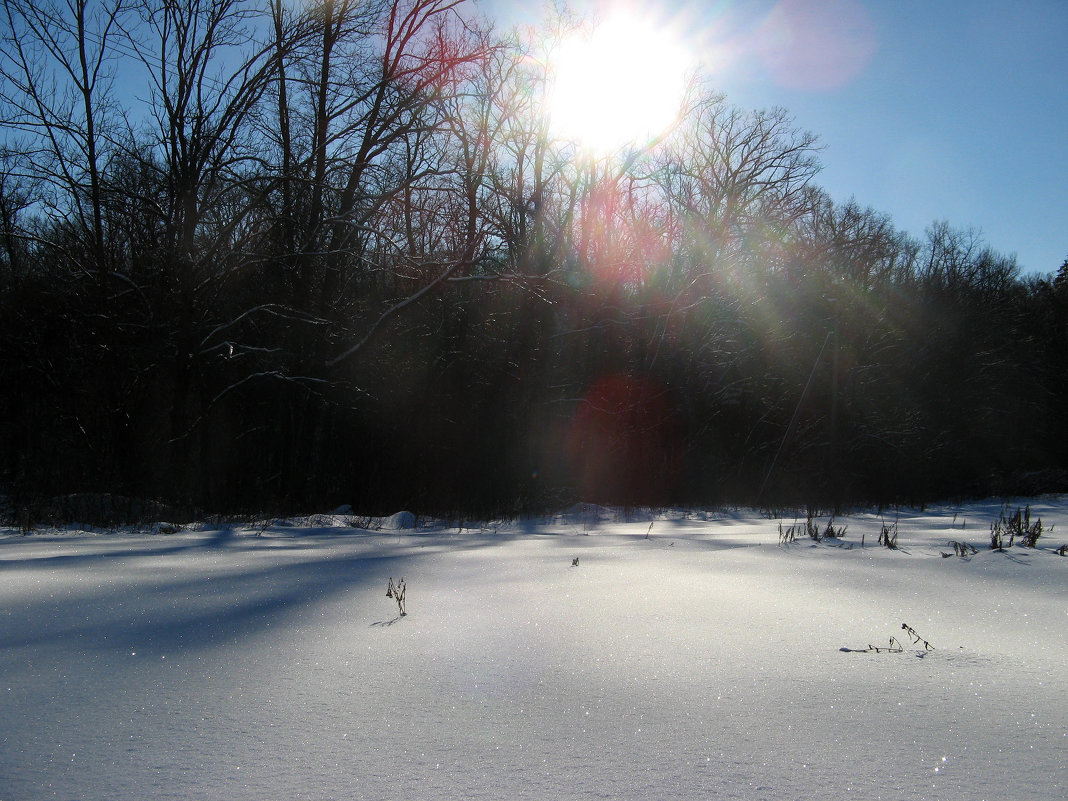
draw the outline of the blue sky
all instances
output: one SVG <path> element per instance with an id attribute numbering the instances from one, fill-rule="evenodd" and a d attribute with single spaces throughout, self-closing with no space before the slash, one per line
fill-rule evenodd
<path id="1" fill-rule="evenodd" d="M 819 181 L 837 201 L 855 200 L 890 215 L 897 227 L 919 236 L 936 219 L 981 230 L 989 245 L 1004 254 L 1016 253 L 1023 273 L 1054 273 L 1068 255 L 1068 0 L 693 0 L 629 1 L 644 11 L 653 10 L 684 28 L 706 60 L 705 70 L 730 101 L 747 108 L 784 106 L 795 115 L 798 126 L 816 133 L 825 147 Z M 540 18 L 528 0 L 481 0 L 479 7 L 503 23 Z M 579 11 L 617 9 L 623 0 L 593 0 L 572 3 Z"/>

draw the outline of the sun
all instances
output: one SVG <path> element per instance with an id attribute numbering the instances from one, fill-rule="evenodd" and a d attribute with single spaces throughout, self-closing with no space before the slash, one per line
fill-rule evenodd
<path id="1" fill-rule="evenodd" d="M 613 151 L 628 145 L 642 145 L 666 131 L 678 117 L 686 91 L 690 60 L 682 40 L 667 29 L 636 16 L 617 16 L 605 20 L 590 30 L 574 33 L 562 42 L 552 59 L 552 79 L 548 104 L 549 126 L 558 137 L 571 140 L 585 149 L 599 154 Z"/>

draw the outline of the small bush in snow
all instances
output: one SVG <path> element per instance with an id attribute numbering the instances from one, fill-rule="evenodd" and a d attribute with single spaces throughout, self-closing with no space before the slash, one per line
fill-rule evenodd
<path id="1" fill-rule="evenodd" d="M 390 576 L 386 596 L 394 599 L 398 606 L 399 616 L 406 616 L 405 604 L 406 584 L 403 577 L 396 585 Z"/>
<path id="2" fill-rule="evenodd" d="M 819 526 L 811 516 L 806 521 L 805 526 L 805 530 L 810 539 L 819 542 L 822 538 Z"/>
<path id="3" fill-rule="evenodd" d="M 794 542 L 798 535 L 798 524 L 794 524 L 785 529 L 784 529 L 781 520 L 778 525 L 779 539 L 780 544 L 788 544 Z"/>
<path id="4" fill-rule="evenodd" d="M 1036 548 L 1038 539 L 1043 535 L 1043 524 L 1040 517 L 1032 524 L 1030 520 L 1030 508 L 1029 505 L 1025 507 L 1022 520 L 1019 508 L 1017 510 L 1009 524 L 1014 526 L 1016 532 L 1021 539 L 1022 543 L 1025 547 Z"/>
<path id="5" fill-rule="evenodd" d="M 990 549 L 997 551 L 1004 551 L 1003 543 L 1005 534 L 1003 519 L 991 523 L 990 532 Z"/>
<path id="6" fill-rule="evenodd" d="M 782 524 L 783 523 L 779 522 L 779 538 L 780 544 L 786 544 L 794 542 L 799 537 L 807 536 L 818 542 L 821 538 L 821 533 L 819 527 L 810 514 L 804 523 L 800 523 L 796 522 L 784 530 Z"/>
<path id="7" fill-rule="evenodd" d="M 835 527 L 833 516 L 822 529 L 810 513 L 804 523 L 795 523 L 785 529 L 780 521 L 779 526 L 779 538 L 780 544 L 786 544 L 794 542 L 798 537 L 807 536 L 818 543 L 824 539 L 838 539 L 843 538 L 848 526 Z"/>
<path id="8" fill-rule="evenodd" d="M 836 528 L 833 526 L 833 517 L 828 522 L 826 527 L 823 532 L 823 539 L 840 539 L 844 538 L 847 529 L 847 525 L 842 525 Z"/>
<path id="9" fill-rule="evenodd" d="M 953 547 L 955 555 L 963 558 L 978 553 L 978 550 L 974 546 L 962 541 L 950 541 L 949 545 Z"/>
<path id="10" fill-rule="evenodd" d="M 880 533 L 878 543 L 889 549 L 897 549 L 898 527 L 897 520 L 892 525 L 882 524 Z"/>
<path id="11" fill-rule="evenodd" d="M 1022 546 L 1032 548 L 1037 547 L 1037 542 L 1044 532 L 1044 527 L 1040 517 L 1032 524 L 1030 516 L 1030 509 L 1029 505 L 1022 509 L 1018 507 L 1010 517 L 1006 515 L 1007 507 L 1003 507 L 999 520 L 991 524 L 991 549 L 1001 551 L 1006 547 L 1012 547 L 1018 537 Z M 1006 536 L 1008 540 L 1006 545 Z"/>

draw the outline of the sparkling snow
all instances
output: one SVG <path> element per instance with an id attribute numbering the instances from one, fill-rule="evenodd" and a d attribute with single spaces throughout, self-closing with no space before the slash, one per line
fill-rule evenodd
<path id="1" fill-rule="evenodd" d="M 849 526 L 842 541 L 779 543 L 778 521 L 753 512 L 632 515 L 585 507 L 556 518 L 459 528 L 439 525 L 400 530 L 340 516 L 172 534 L 78 532 L 0 533 L 0 801 L 192 799 L 825 799 L 1068 799 L 1068 561 L 1053 550 L 1068 541 L 1068 498 L 1032 502 L 1032 516 L 1056 527 L 1033 549 L 988 550 L 989 526 L 1001 510 L 999 503 L 900 511 L 898 551 L 877 546 L 879 526 L 896 515 L 855 514 L 834 521 Z M 389 577 L 407 579 L 407 616 L 384 594 Z M 971 558 L 944 557 L 951 539 L 980 548 Z M 906 622 L 936 648 L 928 652 L 901 631 Z M 905 646 L 900 653 L 871 653 L 867 646 L 887 647 L 892 635 Z"/>

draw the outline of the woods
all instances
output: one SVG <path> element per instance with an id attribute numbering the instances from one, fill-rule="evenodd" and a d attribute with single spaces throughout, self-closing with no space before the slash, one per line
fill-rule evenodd
<path id="1" fill-rule="evenodd" d="M 976 233 L 935 221 L 920 240 L 897 230 L 889 218 L 856 202 L 836 203 L 818 187 L 819 141 L 781 109 L 745 111 L 696 79 L 675 127 L 650 146 L 597 155 L 554 137 L 541 110 L 552 72 L 544 53 L 572 22 L 561 19 L 537 32 L 499 33 L 450 0 L 327 0 L 297 9 L 279 1 L 3 0 L 0 55 L 0 490 L 22 505 L 73 492 L 107 492 L 217 511 L 310 509 L 347 503 L 369 513 L 405 508 L 484 515 L 535 512 L 579 499 L 623 504 L 891 502 L 939 497 L 1068 489 L 1068 261 L 1054 276 L 1022 278 L 1014 258 L 990 251 Z"/>

